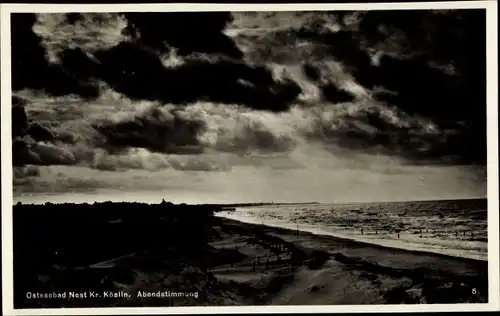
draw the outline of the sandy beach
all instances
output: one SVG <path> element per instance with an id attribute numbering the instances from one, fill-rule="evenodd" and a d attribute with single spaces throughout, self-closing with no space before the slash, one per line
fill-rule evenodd
<path id="1" fill-rule="evenodd" d="M 286 276 L 288 281 L 275 295 L 271 295 L 265 303 L 270 304 L 309 304 L 313 305 L 332 304 L 390 304 L 413 303 L 449 303 L 462 301 L 475 302 L 484 302 L 487 296 L 487 262 L 382 247 L 333 237 L 260 225 L 246 224 L 221 218 L 222 225 L 240 232 L 215 243 L 216 247 L 226 249 L 236 249 L 250 257 L 233 267 L 212 270 L 216 277 L 241 283 L 247 283 L 256 286 L 266 279 L 281 273 Z M 293 273 L 287 274 L 286 263 L 280 265 L 275 254 L 283 255 L 286 262 L 288 249 L 294 249 L 305 256 L 304 263 L 292 267 Z M 245 241 L 244 230 L 254 230 L 273 241 L 252 246 Z M 270 257 L 272 264 L 267 269 L 263 260 L 257 265 L 256 272 L 249 269 L 254 259 L 259 256 Z M 482 291 L 477 295 L 471 295 L 473 291 Z"/>
<path id="2" fill-rule="evenodd" d="M 77 226 L 71 226 L 66 220 L 64 233 L 55 223 L 56 213 L 36 218 L 37 235 L 41 238 L 15 242 L 15 307 L 33 308 L 48 307 L 161 306 L 278 305 L 388 304 L 478 303 L 487 301 L 487 262 L 428 253 L 388 248 L 330 236 L 317 235 L 307 232 L 246 223 L 211 215 L 195 215 L 193 206 L 183 206 L 183 213 L 161 210 L 161 206 L 155 206 L 159 211 L 141 219 L 129 221 L 132 211 L 115 211 L 114 215 L 122 214 L 120 219 L 105 218 L 97 212 L 95 218 L 86 213 L 70 215 L 77 224 L 79 215 L 88 217 L 86 225 L 90 228 L 82 238 L 82 246 L 63 249 L 63 239 L 72 240 L 73 236 L 84 234 Z M 27 228 L 29 210 L 14 221 L 16 232 Z M 50 249 L 44 244 L 44 229 L 50 229 L 52 236 L 67 234 L 64 238 L 54 239 Z M 32 297 L 37 293 L 54 293 L 52 299 Z M 65 251 L 69 261 L 59 260 Z M 62 293 L 67 293 L 66 298 L 53 298 Z M 85 298 L 75 298 L 75 293 L 81 293 Z M 58 256 L 47 256 L 53 250 Z M 64 216 L 59 215 L 58 220 L 64 222 Z M 143 211 L 146 206 L 138 204 Z M 104 242 L 112 237 L 113 242 Z M 174 231 L 173 221 L 178 229 Z M 111 204 L 101 206 L 109 208 Z"/>

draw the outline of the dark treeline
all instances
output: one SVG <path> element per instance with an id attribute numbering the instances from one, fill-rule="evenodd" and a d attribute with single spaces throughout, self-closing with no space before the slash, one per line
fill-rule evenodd
<path id="1" fill-rule="evenodd" d="M 13 208 L 14 257 L 20 261 L 37 258 L 37 267 L 45 261 L 66 266 L 79 266 L 109 259 L 135 251 L 143 250 L 145 246 L 150 247 L 168 242 L 193 245 L 203 240 L 204 227 L 209 217 L 222 208 L 211 205 L 193 205 L 165 203 L 148 205 L 143 203 L 119 203 L 106 202 L 90 204 L 77 204 L 67 203 L 63 204 L 27 205 L 17 204 Z"/>
<path id="2" fill-rule="evenodd" d="M 107 202 L 90 204 L 66 204 L 24 205 L 19 203 L 13 206 L 13 244 L 15 297 L 20 300 L 26 292 L 35 290 L 34 285 L 39 283 L 35 279 L 53 267 L 58 266 L 68 269 L 77 269 L 122 256 L 163 248 L 182 249 L 193 252 L 206 246 L 211 232 L 209 222 L 213 215 L 220 207 L 209 205 L 191 205 L 166 203 L 150 205 L 141 203 L 118 203 Z"/>

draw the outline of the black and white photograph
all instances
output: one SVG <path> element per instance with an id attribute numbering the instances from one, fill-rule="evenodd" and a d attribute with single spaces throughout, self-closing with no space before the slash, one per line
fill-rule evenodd
<path id="1" fill-rule="evenodd" d="M 498 308 L 498 275 L 492 276 L 492 267 L 498 267 L 498 137 L 496 96 L 490 97 L 498 78 L 490 76 L 489 37 L 498 30 L 487 27 L 496 3 L 475 0 L 476 6 L 393 8 L 375 5 L 307 7 L 251 5 L 246 9 L 232 5 L 180 10 L 181 6 L 135 10 L 111 4 L 106 12 L 91 6 L 69 10 L 40 5 L 41 10 L 2 8 L 2 80 L 2 120 L 2 207 L 3 275 L 10 275 L 9 290 L 3 287 L 4 300 L 11 300 L 13 311 L 37 311 L 108 308 L 167 308 L 187 307 L 324 306 L 365 308 L 380 306 L 455 306 L 457 310 Z"/>

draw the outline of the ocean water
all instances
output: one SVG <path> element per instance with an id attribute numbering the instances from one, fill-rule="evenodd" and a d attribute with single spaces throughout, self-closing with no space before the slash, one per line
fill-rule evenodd
<path id="1" fill-rule="evenodd" d="M 437 253 L 453 256 L 483 260 L 487 261 L 487 206 L 486 199 L 477 199 L 473 200 L 465 200 L 410 202 L 335 204 L 270 205 L 266 206 L 237 208 L 234 212 L 222 212 L 217 215 L 246 222 L 293 229 L 297 229 L 323 235 L 328 235 L 397 248 Z"/>

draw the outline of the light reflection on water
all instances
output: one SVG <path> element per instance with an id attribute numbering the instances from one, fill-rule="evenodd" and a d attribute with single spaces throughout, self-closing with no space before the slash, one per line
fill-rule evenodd
<path id="1" fill-rule="evenodd" d="M 456 256 L 483 260 L 487 260 L 487 213 L 485 200 L 459 200 L 455 201 L 405 202 L 356 204 L 278 205 L 259 207 L 238 208 L 232 213 L 219 214 L 222 216 L 248 222 L 295 229 L 321 234 L 337 236 L 391 247 L 422 251 L 426 251 Z"/>

